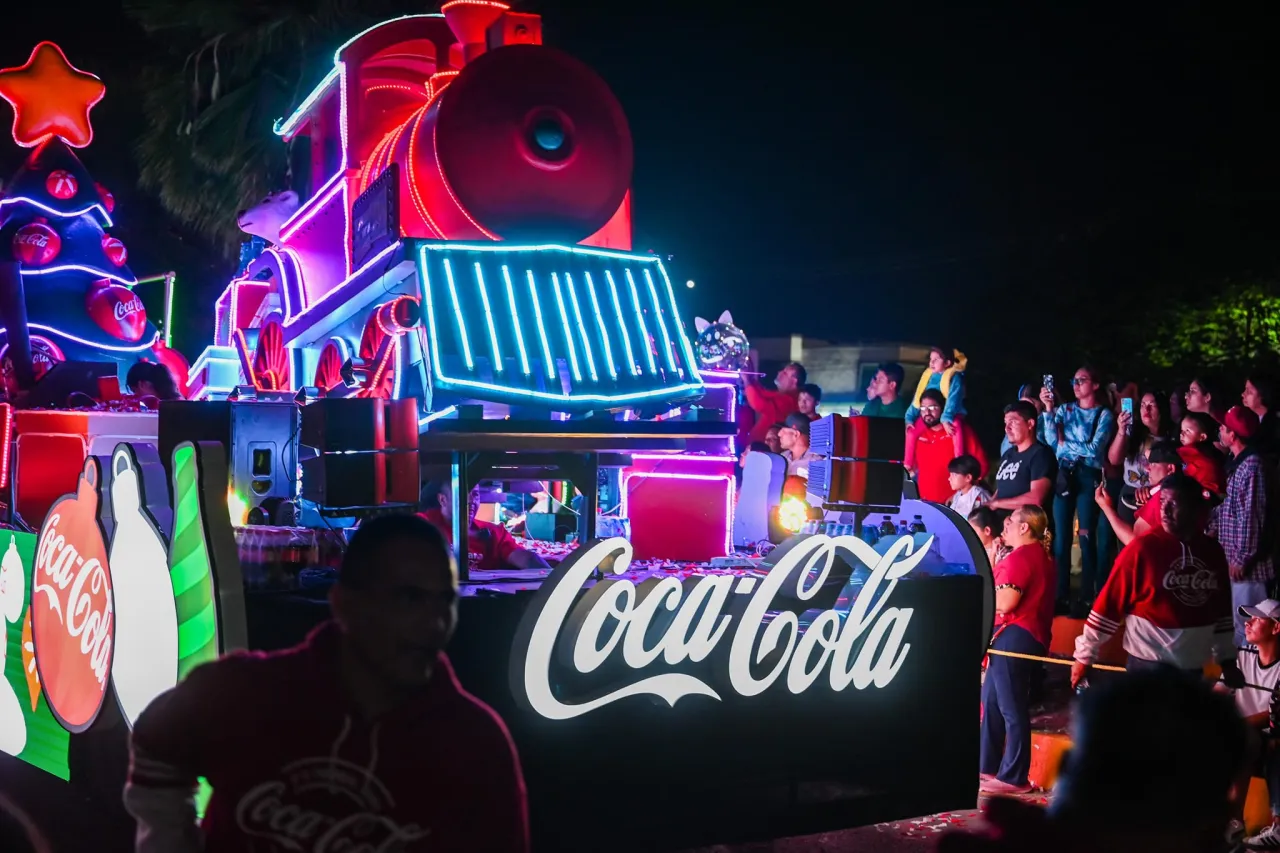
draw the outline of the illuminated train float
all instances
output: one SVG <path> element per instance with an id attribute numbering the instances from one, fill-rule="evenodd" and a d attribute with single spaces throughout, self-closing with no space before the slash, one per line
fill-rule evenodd
<path id="1" fill-rule="evenodd" d="M 602 79 L 582 63 L 542 44 L 540 18 L 485 0 L 455 0 L 436 14 L 406 16 L 368 29 L 336 50 L 333 69 L 275 132 L 285 141 L 309 146 L 309 197 L 268 233 L 270 244 L 216 300 L 215 339 L 189 372 L 192 399 L 218 399 L 246 384 L 258 391 L 291 391 L 314 386 L 322 396 L 418 397 L 423 424 L 458 403 L 482 402 L 490 412 L 567 413 L 634 408 L 657 412 L 702 395 L 704 386 L 661 259 L 631 252 L 630 184 L 633 160 L 631 134 L 621 107 Z"/>

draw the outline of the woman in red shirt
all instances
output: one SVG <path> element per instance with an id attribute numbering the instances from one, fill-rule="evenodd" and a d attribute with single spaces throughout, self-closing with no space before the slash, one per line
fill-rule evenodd
<path id="1" fill-rule="evenodd" d="M 1050 641 L 1057 573 L 1049 552 L 1051 548 L 1047 514 L 1039 506 L 1026 505 L 1012 513 L 1004 522 L 1003 542 L 1014 550 L 993 567 L 996 598 L 996 627 L 991 649 L 1022 654 L 1043 655 Z M 1037 662 L 990 654 L 982 690 L 983 715 L 981 730 L 981 792 L 995 794 L 1025 793 L 1030 790 L 1028 779 L 1031 757 L 1031 737 L 1029 703 L 1031 678 Z"/>

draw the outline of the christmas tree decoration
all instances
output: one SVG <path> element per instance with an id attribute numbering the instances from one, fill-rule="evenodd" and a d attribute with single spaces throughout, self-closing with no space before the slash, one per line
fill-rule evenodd
<path id="1" fill-rule="evenodd" d="M 98 191 L 99 195 L 106 210 L 109 213 L 113 212 L 115 207 L 115 202 L 113 194 L 109 191 L 101 183 L 94 184 Z"/>
<path id="2" fill-rule="evenodd" d="M 61 238 L 55 230 L 48 225 L 45 220 L 31 222 L 18 228 L 14 233 L 12 244 L 14 257 L 26 266 L 45 266 L 52 262 L 59 254 L 61 247 Z"/>
<path id="3" fill-rule="evenodd" d="M 75 148 L 85 148 L 93 140 L 88 111 L 105 96 L 105 85 L 96 77 L 73 67 L 57 45 L 46 41 L 37 45 L 24 66 L 0 70 L 0 96 L 13 106 L 15 114 L 12 132 L 15 142 L 22 147 L 36 147 L 56 136 Z"/>
<path id="4" fill-rule="evenodd" d="M 123 242 L 105 231 L 113 226 L 114 198 L 88 171 L 73 149 L 88 145 L 93 136 L 88 113 L 106 91 L 97 78 L 74 69 L 57 46 L 45 42 L 36 48 L 26 66 L 0 72 L 0 93 L 15 109 L 14 139 L 32 151 L 0 195 L 0 326 L 7 383 L 27 388 L 60 361 L 116 361 L 121 377 L 139 358 L 154 357 L 153 347 L 161 338 L 132 288 L 139 282 L 127 265 L 128 251 Z"/>
<path id="5" fill-rule="evenodd" d="M 73 175 L 64 170 L 56 170 L 50 173 L 46 181 L 46 188 L 49 194 L 60 200 L 66 200 L 75 196 L 78 190 L 78 183 Z"/>
<path id="6" fill-rule="evenodd" d="M 127 258 L 127 250 L 123 242 L 116 238 L 104 235 L 102 239 L 102 248 L 108 259 L 117 267 L 123 266 L 126 262 Z"/>

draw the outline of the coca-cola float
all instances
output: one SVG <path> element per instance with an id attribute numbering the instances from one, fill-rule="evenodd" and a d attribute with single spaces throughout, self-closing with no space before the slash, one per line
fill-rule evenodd
<path id="1" fill-rule="evenodd" d="M 8 649 L 0 695 L 0 750 L 18 755 L 24 805 L 57 802 L 61 776 L 105 846 L 118 811 L 125 736 L 140 707 L 199 663 L 227 650 L 291 645 L 326 615 L 331 573 L 308 545 L 268 567 L 263 544 L 281 535 L 312 543 L 366 514 L 409 509 L 423 473 L 453 475 L 456 551 L 468 555 L 464 507 L 472 484 L 518 492 L 523 482 L 573 481 L 578 534 L 554 569 L 482 571 L 461 559 L 460 627 L 449 651 L 462 682 L 501 713 L 513 733 L 527 778 L 535 850 L 664 849 L 816 831 L 972 805 L 976 796 L 978 665 L 990 630 L 993 594 L 982 548 L 962 518 L 902 494 L 901 424 L 829 417 L 816 424 L 807 502 L 839 528 L 787 538 L 780 457 L 750 453 L 740 488 L 735 479 L 736 400 L 743 341 L 707 338 L 696 355 L 660 258 L 630 251 L 631 138 L 621 108 L 602 80 L 579 62 L 541 43 L 541 19 L 486 0 L 454 0 L 438 14 L 404 16 L 365 31 L 338 49 L 333 69 L 276 132 L 310 154 L 310 179 L 241 214 L 240 226 L 269 242 L 216 301 L 215 339 L 189 372 L 191 400 L 162 403 L 156 436 L 83 452 L 29 532 L 8 531 L 0 593 Z M 345 802 L 303 779 L 282 778 L 272 802 L 252 804 L 264 836 L 300 850 L 318 849 L 321 829 Z M 870 512 L 920 519 L 926 533 L 859 537 Z"/>

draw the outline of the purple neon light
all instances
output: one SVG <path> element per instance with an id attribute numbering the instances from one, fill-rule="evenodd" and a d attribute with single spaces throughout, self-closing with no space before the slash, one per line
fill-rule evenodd
<path id="1" fill-rule="evenodd" d="M 637 459 L 667 461 L 676 460 L 691 462 L 705 462 L 736 463 L 736 457 L 732 456 L 699 455 L 685 454 L 630 454 L 633 460 Z"/>
<path id="2" fill-rule="evenodd" d="M 324 206 L 335 194 L 345 188 L 345 171 L 339 171 L 310 199 L 306 202 L 281 226 L 279 242 L 285 243 L 300 229 L 306 225 Z"/>
<path id="3" fill-rule="evenodd" d="M 704 383 L 704 388 L 713 388 L 730 389 L 734 392 L 729 395 L 729 416 L 727 422 L 737 425 L 737 390 L 739 386 L 734 383 Z M 731 454 L 736 454 L 736 435 L 729 436 L 728 446 Z M 699 374 L 706 376 L 714 372 L 703 370 Z"/>
<path id="4" fill-rule="evenodd" d="M 632 478 L 646 478 L 676 480 L 709 481 L 722 481 L 726 483 L 725 520 L 725 555 L 732 553 L 732 530 L 733 500 L 735 492 L 735 481 L 731 475 L 714 475 L 654 472 L 629 472 L 624 474 L 620 484 L 620 489 L 622 494 L 621 511 L 623 517 L 629 518 L 628 484 Z"/>
<path id="5" fill-rule="evenodd" d="M 115 274 L 89 266 L 80 264 L 68 264 L 58 266 L 36 269 L 22 269 L 23 276 L 42 275 L 52 274 L 60 272 L 82 272 L 87 273 L 111 280 L 127 287 L 134 287 L 137 283 L 137 279 L 127 279 Z"/>
<path id="6" fill-rule="evenodd" d="M 275 247 L 268 247 L 265 251 L 266 254 L 270 254 L 276 261 L 277 267 L 280 271 L 280 286 L 283 296 L 286 322 L 292 311 L 292 302 L 290 298 L 290 281 L 287 272 L 284 257 Z M 295 284 L 299 277 L 295 275 Z"/>
<path id="7" fill-rule="evenodd" d="M 286 320 L 284 327 L 288 330 L 300 320 L 310 314 L 341 291 L 346 286 L 380 263 L 393 252 L 400 248 L 401 244 L 398 240 L 376 255 L 355 272 L 313 304 L 293 318 Z M 302 277 L 301 270 L 298 277 Z"/>
<path id="8" fill-rule="evenodd" d="M 142 342 L 132 346 L 116 346 L 87 340 L 71 334 L 52 326 L 36 323 L 29 323 L 30 328 L 45 331 L 71 341 L 90 347 L 117 352 L 139 352 L 153 347 L 161 335 L 157 332 L 150 341 Z"/>
<path id="9" fill-rule="evenodd" d="M 27 197 L 19 196 L 0 199 L 0 209 L 9 204 L 28 204 L 38 208 L 52 215 L 62 218 L 74 218 L 96 210 L 104 221 L 106 227 L 110 228 L 114 224 L 104 207 L 98 202 L 76 211 L 63 212 L 55 209 L 37 200 Z"/>
<path id="10" fill-rule="evenodd" d="M 302 306 L 301 310 L 305 311 L 309 304 L 309 297 L 302 285 L 302 259 L 296 250 L 286 247 L 281 250 L 284 256 L 288 258 L 292 266 L 293 274 L 293 288 L 294 294 Z M 286 309 L 292 304 L 286 303 Z M 290 316 L 287 311 L 286 317 Z"/>

